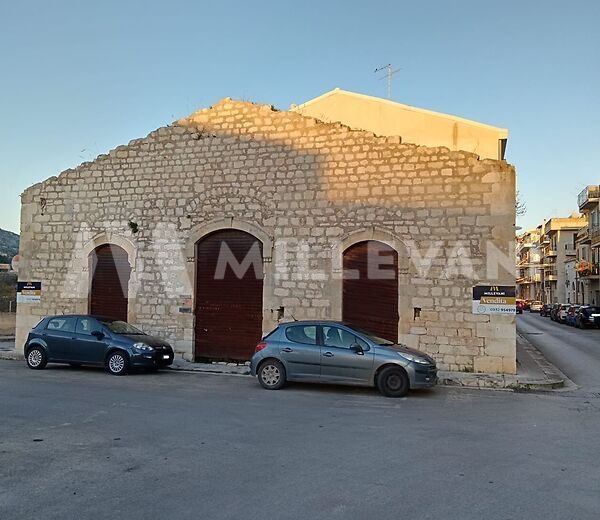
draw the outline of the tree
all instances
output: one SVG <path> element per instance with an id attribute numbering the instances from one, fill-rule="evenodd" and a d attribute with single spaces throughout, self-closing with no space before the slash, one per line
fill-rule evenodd
<path id="1" fill-rule="evenodd" d="M 526 205 L 522 198 L 521 197 L 520 193 L 517 189 L 516 194 L 516 200 L 515 204 L 516 216 L 522 216 L 526 213 L 527 209 Z"/>

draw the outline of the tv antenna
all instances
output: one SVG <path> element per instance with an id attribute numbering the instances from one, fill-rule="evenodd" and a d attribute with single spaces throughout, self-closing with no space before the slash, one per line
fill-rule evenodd
<path id="1" fill-rule="evenodd" d="M 386 75 L 378 79 L 387 79 L 387 95 L 388 99 L 392 99 L 391 98 L 392 76 L 399 72 L 401 69 L 392 70 L 392 64 L 389 64 L 382 66 L 375 69 L 374 73 L 376 73 L 386 69 Z"/>

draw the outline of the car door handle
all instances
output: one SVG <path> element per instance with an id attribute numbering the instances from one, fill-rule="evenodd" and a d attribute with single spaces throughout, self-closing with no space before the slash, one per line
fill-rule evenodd
<path id="1" fill-rule="evenodd" d="M 322 356 L 327 357 L 334 357 L 334 354 L 331 352 L 326 352 L 322 354 L 324 355 Z"/>
<path id="2" fill-rule="evenodd" d="M 288 347 L 281 349 L 282 352 L 287 353 L 293 352 L 293 349 Z"/>

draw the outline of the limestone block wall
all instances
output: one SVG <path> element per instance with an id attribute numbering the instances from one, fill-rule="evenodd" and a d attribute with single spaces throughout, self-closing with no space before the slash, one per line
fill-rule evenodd
<path id="1" fill-rule="evenodd" d="M 20 281 L 43 281 L 41 303 L 18 306 L 17 347 L 21 349 L 28 329 L 46 314 L 88 311 L 89 278 L 87 255 L 97 244 L 115 242 L 128 252 L 133 271 L 129 285 L 129 320 L 152 333 L 167 337 L 184 357 L 192 357 L 194 315 L 183 310 L 193 305 L 194 243 L 209 230 L 231 227 L 247 230 L 263 241 L 265 274 L 263 330 L 267 333 L 277 322 L 276 308 L 284 305 L 286 317 L 341 319 L 341 252 L 353 242 L 370 238 L 390 243 L 399 253 L 399 334 L 402 341 L 432 354 L 444 369 L 511 373 L 515 371 L 515 317 L 471 314 L 472 286 L 478 283 L 514 285 L 514 223 L 515 171 L 504 161 L 481 160 L 474 154 L 402 143 L 400 137 L 383 137 L 264 106 L 225 99 L 215 106 L 192 115 L 26 190 L 22 196 L 22 212 Z M 132 232 L 130 222 L 138 225 L 137 233 Z"/>
<path id="2" fill-rule="evenodd" d="M 11 336 L 15 334 L 16 320 L 16 314 L 13 312 L 0 312 L 0 335 Z"/>

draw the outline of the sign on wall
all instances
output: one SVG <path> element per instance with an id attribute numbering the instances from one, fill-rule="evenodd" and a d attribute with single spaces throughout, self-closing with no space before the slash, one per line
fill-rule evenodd
<path id="1" fill-rule="evenodd" d="M 41 282 L 17 282 L 17 304 L 28 303 L 39 303 L 41 299 Z"/>
<path id="2" fill-rule="evenodd" d="M 483 285 L 473 287 L 472 313 L 477 314 L 516 314 L 516 295 L 514 286 L 484 286 Z"/>

